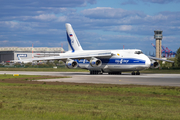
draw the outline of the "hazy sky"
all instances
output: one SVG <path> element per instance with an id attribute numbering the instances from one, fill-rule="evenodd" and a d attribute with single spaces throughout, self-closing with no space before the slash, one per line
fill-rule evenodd
<path id="1" fill-rule="evenodd" d="M 133 49 L 131 48 L 141 49 L 145 53 L 153 52 L 156 50 L 151 45 L 151 43 L 155 44 L 154 35 L 154 30 L 163 30 L 163 37 L 162 44 L 175 52 L 180 46 L 180 0 L 0 0 L 0 47 L 31 47 L 33 42 L 34 47 L 60 47 L 62 43 L 65 50 L 68 50 L 65 27 L 65 23 L 70 23 L 74 29 L 83 49 L 87 50 L 98 49 L 100 50 L 105 49 L 122 49 L 124 44 L 125 49 Z"/>

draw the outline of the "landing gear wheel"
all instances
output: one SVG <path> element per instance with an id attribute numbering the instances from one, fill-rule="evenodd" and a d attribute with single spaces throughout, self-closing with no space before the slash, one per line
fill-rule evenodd
<path id="1" fill-rule="evenodd" d="M 100 71 L 92 70 L 94 71 L 90 71 L 90 74 L 102 74 L 101 71 Z"/>
<path id="2" fill-rule="evenodd" d="M 121 75 L 121 72 L 110 72 L 107 74 L 112 75 Z"/>
<path id="3" fill-rule="evenodd" d="M 137 70 L 136 75 L 140 75 L 140 72 L 138 71 Z"/>
<path id="4" fill-rule="evenodd" d="M 135 75 L 135 72 L 134 71 L 130 74 Z"/>

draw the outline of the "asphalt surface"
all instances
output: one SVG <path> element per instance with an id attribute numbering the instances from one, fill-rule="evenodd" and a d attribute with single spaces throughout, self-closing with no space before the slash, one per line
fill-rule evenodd
<path id="1" fill-rule="evenodd" d="M 72 78 L 65 78 L 51 79 L 37 80 L 40 81 L 53 82 L 55 81 L 61 82 L 65 82 L 84 83 L 94 83 L 111 84 L 132 84 L 145 85 L 149 85 L 168 86 L 180 86 L 180 74 L 143 74 L 143 73 L 140 75 L 132 75 L 129 73 L 122 73 L 122 75 L 110 75 L 106 74 L 100 75 L 90 75 L 89 73 L 85 72 L 40 72 L 22 71 L 0 71 L 0 74 L 5 74 L 3 73 L 10 74 L 15 74 L 34 75 L 43 75 L 62 76 L 69 76 Z"/>

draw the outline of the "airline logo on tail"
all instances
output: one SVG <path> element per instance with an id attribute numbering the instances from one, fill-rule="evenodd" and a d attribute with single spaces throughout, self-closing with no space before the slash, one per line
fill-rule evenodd
<path id="1" fill-rule="evenodd" d="M 72 38 L 71 43 L 74 44 L 74 39 L 73 40 Z"/>

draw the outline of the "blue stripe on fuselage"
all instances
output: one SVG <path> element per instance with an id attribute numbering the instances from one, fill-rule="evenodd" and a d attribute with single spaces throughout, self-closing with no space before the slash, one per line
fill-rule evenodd
<path id="1" fill-rule="evenodd" d="M 140 64 L 144 65 L 146 61 L 144 60 L 132 58 L 113 58 L 109 59 L 99 59 L 101 60 L 103 64 L 110 64 L 125 65 L 135 65 Z M 89 64 L 89 61 L 87 60 L 84 61 L 84 59 L 79 60 L 81 61 L 75 60 L 80 64 Z"/>
<path id="2" fill-rule="evenodd" d="M 72 50 L 73 53 L 75 51 L 71 43 L 71 40 L 67 32 L 66 31 L 67 35 L 67 39 L 70 46 Z"/>

